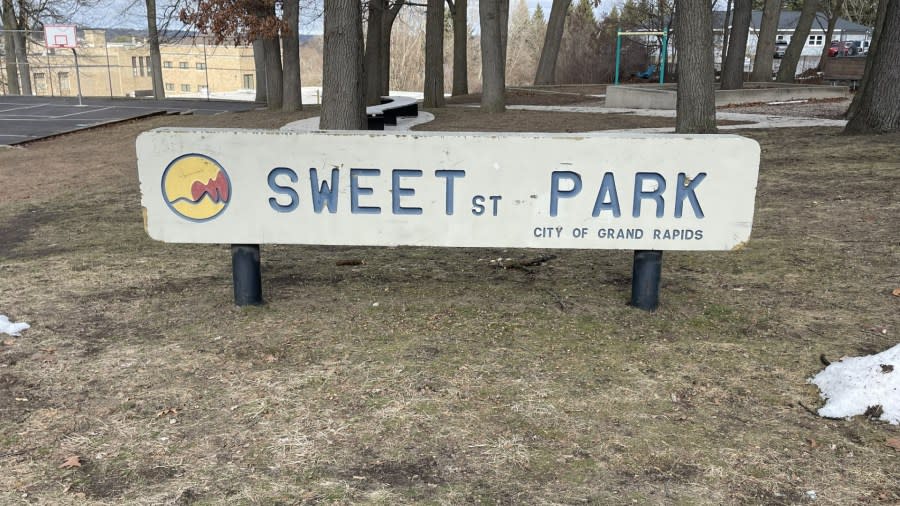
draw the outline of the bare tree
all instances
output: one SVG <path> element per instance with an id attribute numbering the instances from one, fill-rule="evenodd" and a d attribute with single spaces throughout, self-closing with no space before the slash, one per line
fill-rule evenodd
<path id="1" fill-rule="evenodd" d="M 714 75 L 711 9 L 709 0 L 677 0 L 675 15 L 675 34 L 677 38 L 679 55 L 676 122 L 676 133 L 698 133 L 703 134 L 716 132 L 716 121 L 714 87 Z"/>
<path id="2" fill-rule="evenodd" d="M 505 65 L 501 22 L 502 18 L 501 11 L 505 0 L 480 0 L 479 5 L 480 26 L 481 28 L 482 86 L 481 109 L 487 112 L 496 113 L 505 111 Z"/>
<path id="3" fill-rule="evenodd" d="M 760 26 L 753 69 L 750 79 L 757 82 L 770 82 L 772 78 L 775 36 L 776 36 L 781 9 L 782 4 L 782 0 L 765 0 L 765 5 Z"/>
<path id="4" fill-rule="evenodd" d="M 253 40 L 252 45 L 254 61 L 255 77 L 255 102 L 264 104 L 267 100 L 266 91 L 266 77 L 265 54 L 264 42 L 262 37 L 258 37 Z"/>
<path id="5" fill-rule="evenodd" d="M 4 31 L 4 43 L 6 51 L 6 69 L 9 94 L 14 95 L 19 95 L 21 91 L 19 84 L 19 74 L 15 51 L 15 41 L 14 34 L 17 26 L 15 13 L 12 0 L 2 0 L 2 16 Z"/>
<path id="6" fill-rule="evenodd" d="M 391 71 L 391 36 L 394 23 L 400 11 L 405 4 L 405 0 L 394 0 L 387 9 L 383 15 L 382 24 L 381 51 L 381 95 L 389 95 L 390 91 Z"/>
<path id="7" fill-rule="evenodd" d="M 825 38 L 818 66 L 819 70 L 823 68 L 827 57 L 830 46 L 830 41 L 832 40 L 836 24 L 841 15 L 843 8 L 844 0 L 826 0 L 822 2 L 823 10 L 827 16 L 827 25 Z"/>
<path id="8" fill-rule="evenodd" d="M 443 43 L 444 27 L 444 0 L 427 0 L 426 23 L 425 59 L 424 106 L 430 108 L 443 107 L 444 103 Z"/>
<path id="9" fill-rule="evenodd" d="M 777 82 L 790 83 L 794 82 L 796 71 L 803 48 L 806 44 L 812 24 L 817 12 L 819 0 L 805 0 L 803 4 L 802 10 L 790 42 L 782 60 L 776 78 Z"/>
<path id="10" fill-rule="evenodd" d="M 453 67 L 452 88 L 451 95 L 455 96 L 468 94 L 468 71 L 467 50 L 468 36 L 467 13 L 467 0 L 447 0 L 448 5 L 452 16 L 453 32 Z"/>
<path id="11" fill-rule="evenodd" d="M 746 55 L 746 49 L 752 10 L 752 0 L 734 0 L 734 11 L 730 39 L 721 75 L 721 89 L 725 90 L 732 89 L 742 89 L 744 76 L 744 63 Z"/>
<path id="12" fill-rule="evenodd" d="M 150 50 L 150 63 L 151 67 L 150 71 L 152 78 L 152 86 L 155 99 L 160 100 L 165 98 L 165 93 L 163 81 L 159 34 L 157 26 L 157 13 L 156 0 L 145 0 L 148 30 L 148 35 Z"/>
<path id="13" fill-rule="evenodd" d="M 873 33 L 869 49 L 869 56 L 866 60 L 863 77 L 860 81 L 856 94 L 855 94 L 846 114 L 848 118 L 854 116 L 858 110 L 861 104 L 862 98 L 867 95 L 866 91 L 872 74 L 872 67 L 874 60 L 874 56 L 877 52 L 879 41 L 883 32 L 886 10 L 886 2 L 880 0 L 876 8 L 876 13 Z"/>
<path id="14" fill-rule="evenodd" d="M 536 85 L 555 84 L 556 65 L 563 35 L 566 17 L 571 1 L 572 0 L 553 0 L 543 46 L 540 57 L 534 83 Z"/>
<path id="15" fill-rule="evenodd" d="M 866 69 L 865 87 L 861 89 L 858 107 L 853 109 L 844 132 L 854 134 L 880 134 L 900 131 L 900 68 L 897 64 L 900 59 L 900 39 L 897 35 L 900 31 L 900 3 L 895 0 L 880 0 L 879 17 L 876 21 L 876 33 L 873 41 L 877 38 L 877 45 L 870 46 L 871 66 Z"/>
<path id="16" fill-rule="evenodd" d="M 300 68 L 299 35 L 299 15 L 300 9 L 299 0 L 282 0 L 284 26 L 282 30 L 283 80 L 283 90 L 282 111 L 291 112 L 302 109 L 301 77 Z"/>
<path id="17" fill-rule="evenodd" d="M 365 100 L 365 79 L 363 67 L 363 37 L 361 8 L 359 0 L 325 0 L 324 19 L 323 90 L 322 112 L 319 125 L 321 129 L 338 129 L 351 130 L 366 129 Z"/>

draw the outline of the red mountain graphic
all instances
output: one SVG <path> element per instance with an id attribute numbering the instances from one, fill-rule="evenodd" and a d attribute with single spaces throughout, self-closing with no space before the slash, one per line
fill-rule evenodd
<path id="1" fill-rule="evenodd" d="M 228 179 L 222 171 L 219 171 L 215 179 L 211 179 L 204 183 L 198 180 L 193 182 L 191 186 L 191 196 L 194 202 L 198 202 L 202 199 L 204 195 L 209 195 L 210 199 L 216 203 L 229 201 L 229 186 Z"/>

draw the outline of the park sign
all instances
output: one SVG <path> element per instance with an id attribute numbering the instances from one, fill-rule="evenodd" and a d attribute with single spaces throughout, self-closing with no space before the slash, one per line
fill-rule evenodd
<path id="1" fill-rule="evenodd" d="M 757 142 L 734 135 L 481 133 L 334 131 L 295 132 L 250 130 L 162 128 L 141 134 L 136 143 L 146 230 L 153 239 L 177 243 L 285 244 L 658 250 L 731 250 L 744 244 L 751 231 L 760 152 Z"/>

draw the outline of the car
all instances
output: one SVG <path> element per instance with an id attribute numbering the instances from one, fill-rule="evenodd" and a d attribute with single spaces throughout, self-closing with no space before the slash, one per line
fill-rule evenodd
<path id="1" fill-rule="evenodd" d="M 833 40 L 828 50 L 828 56 L 832 57 L 837 56 L 857 56 L 862 52 L 861 45 L 861 41 L 843 41 Z"/>
<path id="2" fill-rule="evenodd" d="M 776 41 L 775 46 L 774 57 L 779 59 L 784 57 L 786 50 L 788 46 L 788 43 L 784 41 Z"/>

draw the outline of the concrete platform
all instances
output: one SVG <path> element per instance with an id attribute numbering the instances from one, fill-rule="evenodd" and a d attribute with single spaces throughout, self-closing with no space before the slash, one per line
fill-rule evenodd
<path id="1" fill-rule="evenodd" d="M 806 85 L 796 84 L 748 82 L 742 90 L 715 90 L 716 107 L 739 104 L 810 99 L 816 100 L 822 99 L 847 98 L 851 95 L 847 86 Z M 607 87 L 606 106 L 614 108 L 657 109 L 676 109 L 676 84 L 639 84 L 613 86 Z"/>

